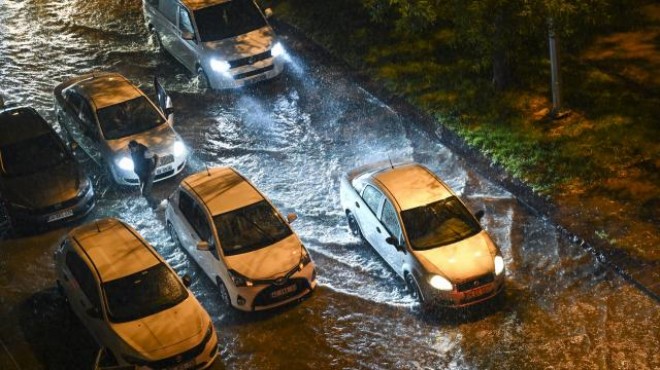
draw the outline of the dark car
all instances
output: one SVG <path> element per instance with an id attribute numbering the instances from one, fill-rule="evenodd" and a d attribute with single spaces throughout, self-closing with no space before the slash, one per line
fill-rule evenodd
<path id="1" fill-rule="evenodd" d="M 4 109 L 0 108 L 0 204 L 8 216 L 10 224 L 15 231 L 42 227 L 83 217 L 88 214 L 94 205 L 94 194 L 91 182 L 80 168 L 72 153 L 52 128 L 34 109 L 27 107 L 13 107 Z"/>

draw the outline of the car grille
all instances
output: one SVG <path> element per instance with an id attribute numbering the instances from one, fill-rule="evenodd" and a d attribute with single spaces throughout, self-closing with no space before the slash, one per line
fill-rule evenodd
<path id="1" fill-rule="evenodd" d="M 233 76 L 235 80 L 242 79 L 257 75 L 270 71 L 274 69 L 274 65 L 269 65 L 269 66 L 259 69 L 237 74 Z"/>
<path id="2" fill-rule="evenodd" d="M 178 365 L 192 360 L 202 353 L 211 336 L 209 336 L 198 345 L 184 352 L 171 357 L 156 361 L 151 362 L 147 365 L 151 368 L 156 369 L 164 369 Z"/>
<path id="3" fill-rule="evenodd" d="M 473 280 L 457 284 L 457 290 L 461 292 L 471 290 L 484 285 L 490 283 L 494 281 L 494 274 L 487 274 L 479 277 Z"/>
<path id="4" fill-rule="evenodd" d="M 256 63 L 256 62 L 267 59 L 271 57 L 271 52 L 269 49 L 268 51 L 248 57 L 240 59 L 237 59 L 229 62 L 231 68 L 235 68 Z"/>
<path id="5" fill-rule="evenodd" d="M 285 282 L 278 284 L 273 284 L 259 292 L 255 298 L 253 303 L 254 307 L 261 306 L 267 306 L 285 301 L 300 294 L 304 291 L 310 288 L 309 284 L 305 278 L 297 278 L 286 280 Z M 296 288 L 293 291 L 273 297 L 272 294 L 278 290 L 292 285 L 294 283 Z"/>
<path id="6" fill-rule="evenodd" d="M 158 164 L 159 166 L 163 166 L 171 163 L 174 162 L 174 156 L 171 154 L 167 154 L 169 155 L 164 155 L 160 157 L 159 158 Z"/>

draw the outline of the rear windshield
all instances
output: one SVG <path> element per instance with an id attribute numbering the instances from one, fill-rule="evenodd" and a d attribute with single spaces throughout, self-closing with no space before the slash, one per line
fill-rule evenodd
<path id="1" fill-rule="evenodd" d="M 7 144 L 0 146 L 0 156 L 3 174 L 7 176 L 24 176 L 42 171 L 57 165 L 62 162 L 70 160 L 71 156 L 66 150 L 62 142 L 52 133 L 46 133 L 41 135 L 16 142 Z"/>
<path id="2" fill-rule="evenodd" d="M 216 41 L 241 35 L 263 27 L 267 25 L 265 20 L 255 4 L 251 1 L 241 1 L 236 0 L 200 9 L 194 12 L 194 16 L 200 35 L 201 42 Z"/>
<path id="3" fill-rule="evenodd" d="M 263 200 L 252 205 L 219 215 L 213 216 L 214 221 L 222 246 L 225 255 L 234 255 L 253 251 L 273 244 L 289 236 L 292 232 L 288 225 L 280 216 L 267 201 Z"/>
<path id="4" fill-rule="evenodd" d="M 188 292 L 171 270 L 163 262 L 137 273 L 105 283 L 103 287 L 106 296 L 109 319 L 114 322 L 123 322 L 135 320 L 148 316 L 174 306 L 188 298 Z"/>
<path id="5" fill-rule="evenodd" d="M 143 132 L 161 125 L 165 120 L 156 109 L 143 95 L 142 96 L 114 105 L 99 109 L 97 113 L 102 133 L 107 140 L 117 139 Z"/>
<path id="6" fill-rule="evenodd" d="M 478 223 L 456 196 L 451 197 L 423 206 L 401 212 L 401 216 L 412 248 L 416 250 L 424 250 L 454 243 L 476 234 L 482 230 Z"/>

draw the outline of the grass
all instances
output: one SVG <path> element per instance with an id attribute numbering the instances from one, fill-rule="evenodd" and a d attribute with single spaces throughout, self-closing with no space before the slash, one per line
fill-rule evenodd
<path id="1" fill-rule="evenodd" d="M 282 0 L 275 9 L 278 17 L 304 30 L 308 36 L 356 69 L 364 71 L 390 91 L 403 97 L 437 119 L 438 124 L 444 125 L 462 136 L 468 144 L 476 148 L 541 194 L 574 207 L 594 207 L 593 221 L 616 227 L 616 217 L 602 215 L 604 209 L 608 215 L 619 209 L 633 225 L 620 232 L 606 231 L 610 238 L 637 255 L 660 260 L 657 234 L 659 218 L 660 130 L 660 93 L 658 43 L 660 36 L 660 6 L 649 5 L 643 12 L 648 15 L 645 20 L 624 25 L 615 33 L 594 37 L 591 47 L 578 52 L 570 50 L 562 56 L 563 97 L 572 114 L 561 120 L 546 119 L 550 102 L 549 65 L 546 55 L 539 55 L 537 60 L 526 60 L 518 68 L 521 82 L 505 93 L 493 91 L 488 70 L 468 51 L 457 47 L 451 26 L 440 26 L 414 39 L 398 36 L 382 25 L 370 23 L 367 13 L 356 0 Z M 646 239 L 636 238 L 633 232 L 647 235 Z"/>

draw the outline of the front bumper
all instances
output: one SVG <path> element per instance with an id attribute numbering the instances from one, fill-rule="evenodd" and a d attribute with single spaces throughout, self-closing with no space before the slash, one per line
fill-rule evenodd
<path id="1" fill-rule="evenodd" d="M 499 295 L 503 290 L 505 285 L 504 273 L 495 277 L 493 281 L 470 290 L 458 291 L 455 286 L 454 291 L 443 291 L 437 290 L 430 286 L 426 286 L 423 293 L 426 302 L 432 306 L 452 308 L 462 308 L 472 306 L 492 299 Z"/>
<path id="2" fill-rule="evenodd" d="M 154 183 L 176 176 L 179 173 L 184 169 L 186 162 L 186 157 L 176 158 L 173 162 L 163 165 L 162 165 L 155 169 Z M 116 166 L 113 163 L 110 167 L 112 172 L 112 175 L 116 183 L 126 186 L 139 186 L 139 179 L 135 172 L 121 169 Z"/>
<path id="3" fill-rule="evenodd" d="M 248 287 L 235 287 L 235 294 L 230 294 L 233 306 L 242 311 L 262 311 L 285 305 L 298 300 L 312 293 L 317 285 L 316 272 L 314 263 L 310 263 L 293 275 L 286 281 L 279 284 L 259 284 Z"/>
<path id="4" fill-rule="evenodd" d="M 226 89 L 237 88 L 253 84 L 276 77 L 283 71 L 284 65 L 284 61 L 282 57 L 272 57 L 253 64 L 230 69 L 227 73 L 214 72 L 210 67 L 206 69 L 211 89 Z"/>
<path id="5" fill-rule="evenodd" d="M 10 212 L 11 221 L 15 228 L 21 229 L 54 227 L 80 219 L 88 215 L 95 206 L 94 192 L 92 187 L 83 195 L 75 197 L 58 204 L 44 208 L 35 210 L 13 209 Z"/>

